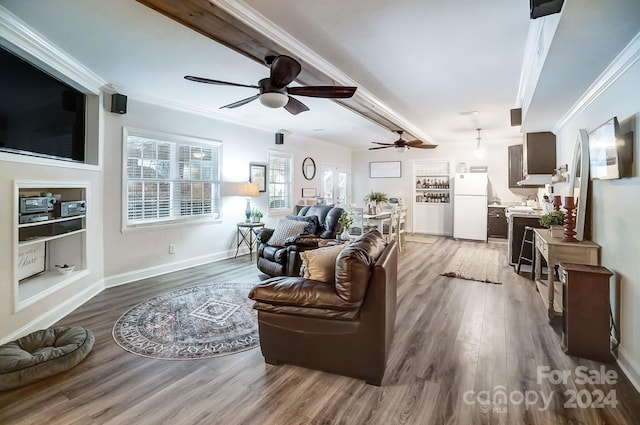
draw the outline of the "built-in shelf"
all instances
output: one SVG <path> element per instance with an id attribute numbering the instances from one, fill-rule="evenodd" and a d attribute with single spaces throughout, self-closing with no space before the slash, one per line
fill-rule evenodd
<path id="1" fill-rule="evenodd" d="M 89 274 L 86 262 L 86 214 L 80 214 L 64 217 L 55 217 L 54 214 L 63 215 L 68 210 L 53 209 L 48 202 L 43 203 L 44 211 L 38 203 L 31 204 L 28 210 L 21 211 L 21 198 L 49 197 L 51 204 L 68 201 L 86 201 L 88 184 L 38 182 L 15 182 L 16 208 L 14 212 L 15 233 L 13 278 L 15 287 L 14 308 L 18 311 L 44 298 Z M 73 265 L 76 269 L 69 273 L 62 273 L 54 266 L 63 264 Z"/>
<path id="2" fill-rule="evenodd" d="M 451 186 L 452 180 L 450 172 L 451 168 L 450 161 L 415 161 L 413 165 L 413 180 L 414 184 L 412 217 L 413 217 L 412 232 L 442 235 L 452 235 L 452 195 Z"/>

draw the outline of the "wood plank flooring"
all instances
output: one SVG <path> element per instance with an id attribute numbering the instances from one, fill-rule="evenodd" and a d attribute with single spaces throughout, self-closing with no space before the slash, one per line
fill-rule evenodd
<path id="1" fill-rule="evenodd" d="M 259 348 L 220 358 L 188 361 L 164 361 L 140 357 L 120 349 L 110 336 L 114 322 L 133 305 L 174 288 L 209 282 L 258 282 L 264 278 L 247 255 L 106 290 L 61 321 L 59 325 L 82 325 L 94 331 L 97 340 L 90 355 L 74 369 L 26 387 L 0 393 L 0 424 L 94 425 L 103 424 L 170 424 L 174 425 L 217 424 L 315 424 L 640 424 L 640 396 L 614 364 L 604 367 L 619 374 L 615 385 L 578 383 L 577 367 L 598 371 L 602 364 L 567 356 L 561 351 L 557 326 L 549 326 L 544 307 L 532 281 L 515 274 L 506 261 L 506 245 L 494 243 L 479 245 L 500 250 L 502 286 L 439 276 L 458 248 L 480 244 L 442 238 L 435 244 L 409 243 L 399 257 L 398 309 L 395 335 L 382 388 L 371 386 L 359 380 L 291 366 L 265 365 Z M 566 383 L 555 383 L 538 377 L 539 366 L 571 374 Z M 599 394 L 614 394 L 617 405 L 593 406 Z M 571 399 L 572 393 L 581 395 L 576 401 Z"/>

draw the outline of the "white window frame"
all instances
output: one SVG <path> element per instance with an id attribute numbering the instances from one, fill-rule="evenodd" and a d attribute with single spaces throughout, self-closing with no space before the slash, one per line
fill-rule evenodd
<path id="1" fill-rule="evenodd" d="M 123 127 L 122 154 L 122 232 L 155 227 L 188 224 L 209 223 L 213 221 L 220 221 L 221 213 L 221 178 L 222 156 L 222 142 L 217 140 L 205 139 L 189 136 L 128 127 Z M 129 138 L 134 139 L 146 139 L 150 142 L 158 142 L 170 145 L 169 176 L 164 179 L 158 176 L 156 178 L 134 177 L 129 176 L 128 164 Z M 168 214 L 164 217 L 146 218 L 130 218 L 130 207 L 129 184 L 141 183 L 156 182 L 170 185 Z M 217 153 L 217 164 L 213 164 L 210 178 L 197 178 L 187 179 L 178 175 L 180 159 L 178 154 L 179 148 L 184 147 L 211 149 Z M 186 210 L 179 205 L 180 199 L 176 185 L 182 183 L 190 183 L 196 185 L 200 182 L 210 186 L 210 206 L 203 202 L 203 208 L 209 207 L 207 212 L 185 214 Z M 203 197 L 204 201 L 208 201 L 209 197 Z"/>
<path id="2" fill-rule="evenodd" d="M 270 150 L 268 152 L 267 186 L 268 202 L 268 209 L 269 215 L 290 214 L 293 207 L 293 168 L 294 158 L 293 154 L 280 151 Z M 288 162 L 286 171 L 280 177 L 285 181 L 279 181 L 275 179 L 272 173 L 276 171 L 272 169 L 272 161 L 278 159 Z M 284 204 L 279 204 L 277 201 L 283 196 L 275 193 L 276 187 L 284 185 Z M 278 203 L 280 206 L 271 206 Z"/>

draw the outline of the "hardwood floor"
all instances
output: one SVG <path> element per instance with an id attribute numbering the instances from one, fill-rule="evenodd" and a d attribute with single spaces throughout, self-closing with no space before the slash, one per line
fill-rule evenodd
<path id="1" fill-rule="evenodd" d="M 165 361 L 140 357 L 122 350 L 112 339 L 111 330 L 117 318 L 135 304 L 174 288 L 208 282 L 257 282 L 264 278 L 247 255 L 106 290 L 61 321 L 59 325 L 81 325 L 93 330 L 97 340 L 90 355 L 76 367 L 64 373 L 20 389 L 0 392 L 0 424 L 137 424 L 288 424 L 640 424 L 640 396 L 615 365 L 603 366 L 619 375 L 616 384 L 580 384 L 580 366 L 586 371 L 599 370 L 601 363 L 565 356 L 559 345 L 559 331 L 547 323 L 546 311 L 532 281 L 516 275 L 506 262 L 506 244 L 488 243 L 485 248 L 501 250 L 501 286 L 438 276 L 459 247 L 478 244 L 442 238 L 434 245 L 409 243 L 399 257 L 398 309 L 395 336 L 382 387 L 369 386 L 362 381 L 296 367 L 265 365 L 259 349 L 207 360 Z M 556 383 L 537 372 L 542 367 L 570 375 L 566 383 Z M 602 409 L 594 406 L 595 401 L 604 401 Z M 597 400 L 601 393 L 610 399 Z"/>

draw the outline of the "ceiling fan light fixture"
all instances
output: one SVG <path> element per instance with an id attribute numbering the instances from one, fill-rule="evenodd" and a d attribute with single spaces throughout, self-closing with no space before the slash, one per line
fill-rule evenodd
<path id="1" fill-rule="evenodd" d="M 408 150 L 407 146 L 396 146 L 395 149 L 396 152 L 401 153 L 402 153 Z"/>
<path id="2" fill-rule="evenodd" d="M 275 92 L 264 93 L 260 94 L 259 99 L 260 103 L 265 106 L 271 108 L 280 108 L 284 106 L 288 103 L 288 97 L 286 94 Z"/>

